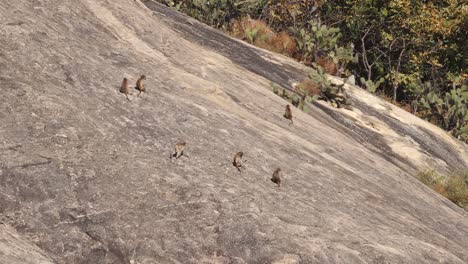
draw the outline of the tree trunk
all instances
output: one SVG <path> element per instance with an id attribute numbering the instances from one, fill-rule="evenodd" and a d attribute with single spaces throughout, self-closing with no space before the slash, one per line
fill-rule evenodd
<path id="1" fill-rule="evenodd" d="M 396 81 L 394 81 L 393 86 L 393 103 L 396 103 L 397 95 L 398 83 L 397 85 Z"/>

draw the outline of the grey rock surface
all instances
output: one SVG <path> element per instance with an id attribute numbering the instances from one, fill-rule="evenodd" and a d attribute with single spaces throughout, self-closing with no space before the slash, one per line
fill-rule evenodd
<path id="1" fill-rule="evenodd" d="M 468 263 L 468 214 L 419 182 L 414 176 L 418 170 L 433 167 L 441 171 L 468 168 L 468 148 L 442 130 L 354 86 L 346 85 L 354 110 L 335 109 L 322 102 L 315 103 L 307 114 L 293 108 L 294 126 L 281 116 L 286 102 L 271 92 L 271 82 L 288 89 L 307 76 L 307 68 L 287 58 L 244 44 L 157 3 L 126 0 L 2 0 L 0 4 L 0 88 L 2 95 L 0 108 L 0 220 L 31 242 L 19 241 L 9 235 L 0 237 L 0 254 L 7 247 L 19 247 L 32 254 L 39 254 L 55 263 L 412 263 Z M 140 74 L 147 74 L 147 93 L 138 96 L 135 90 L 128 101 L 118 90 L 122 78 L 127 77 L 133 85 Z M 232 155 L 243 150 L 247 161 L 245 170 L 240 174 L 231 164 Z M 186 157 L 174 160 L 169 159 L 175 143 L 187 141 Z M 282 167 L 282 185 L 279 189 L 269 180 L 275 167 Z M 4 255 L 0 255 L 0 263 L 9 263 Z"/>
<path id="2" fill-rule="evenodd" d="M 45 256 L 45 253 L 43 252 L 28 240 L 21 237 L 13 228 L 1 223 L 0 224 L 0 263 L 11 264 L 51 264 L 53 263 L 51 259 Z"/>

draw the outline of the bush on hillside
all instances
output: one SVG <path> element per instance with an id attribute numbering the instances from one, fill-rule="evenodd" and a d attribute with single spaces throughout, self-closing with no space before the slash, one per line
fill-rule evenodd
<path id="1" fill-rule="evenodd" d="M 448 176 L 440 175 L 434 170 L 427 170 L 419 173 L 418 178 L 421 182 L 428 186 L 457 205 L 468 211 L 468 170 L 467 170 L 449 175 Z"/>
<path id="2" fill-rule="evenodd" d="M 458 86 L 454 83 L 451 90 L 444 93 L 436 93 L 430 83 L 420 85 L 424 87 L 423 94 L 415 104 L 418 108 L 420 116 L 442 127 L 456 137 L 468 143 L 468 85 L 462 85 Z"/>
<path id="3" fill-rule="evenodd" d="M 294 39 L 289 36 L 286 32 L 275 33 L 266 23 L 260 20 L 251 19 L 251 18 L 247 16 L 237 20 L 233 20 L 231 24 L 229 32 L 232 36 L 236 37 L 256 46 L 275 52 L 286 55 L 291 56 L 296 52 L 296 45 Z"/>
<path id="4" fill-rule="evenodd" d="M 308 96 L 319 96 L 321 92 L 320 84 L 319 84 L 311 79 L 307 79 L 305 80 L 297 85 L 296 85 L 295 89 L 299 91 L 301 93 Z"/>
<path id="5" fill-rule="evenodd" d="M 331 58 L 327 57 L 318 56 L 318 57 L 315 61 L 315 63 L 324 69 L 327 74 L 334 75 L 338 72 L 336 64 L 335 64 Z"/>
<path id="6" fill-rule="evenodd" d="M 345 91 L 344 90 L 344 83 L 340 85 L 336 85 L 331 82 L 326 74 L 324 69 L 316 64 L 317 69 L 315 72 L 311 72 L 309 76 L 311 80 L 319 85 L 320 89 L 320 93 L 317 99 L 326 101 L 334 107 L 339 108 L 343 107 L 349 109 L 351 108 L 351 104 Z"/>

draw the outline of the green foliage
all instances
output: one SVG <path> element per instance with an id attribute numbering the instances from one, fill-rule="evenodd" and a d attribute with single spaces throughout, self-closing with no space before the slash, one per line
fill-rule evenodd
<path id="1" fill-rule="evenodd" d="M 269 83 L 272 87 L 273 93 L 281 97 L 286 100 L 290 101 L 292 105 L 300 109 L 305 112 L 309 111 L 308 110 L 305 104 L 313 102 L 319 98 L 319 96 L 314 94 L 315 87 L 315 83 L 304 82 L 296 86 L 296 92 L 289 92 L 285 89 L 280 90 L 280 86 L 274 83 Z"/>
<path id="2" fill-rule="evenodd" d="M 418 100 L 418 106 L 421 110 L 420 111 L 425 113 L 423 117 L 441 126 L 445 129 L 451 132 L 454 136 L 466 141 L 468 135 L 466 132 L 468 128 L 468 86 L 462 85 L 458 87 L 453 83 L 451 90 L 440 95 L 435 92 L 429 82 L 425 84 L 425 89 L 427 93 Z"/>
<path id="3" fill-rule="evenodd" d="M 323 90 L 332 85 L 325 72 L 323 68 L 317 65 L 314 65 L 316 69 L 317 70 L 310 73 L 309 74 L 309 78 L 320 85 L 321 90 Z"/>
<path id="4" fill-rule="evenodd" d="M 231 19 L 238 18 L 243 14 L 258 13 L 264 4 L 264 1 L 259 0 L 254 1 L 224 0 L 158 0 L 161 2 L 171 7 L 175 7 L 176 9 L 185 13 L 194 18 L 214 27 L 226 30 Z"/>
<path id="5" fill-rule="evenodd" d="M 283 89 L 281 94 L 280 95 L 282 98 L 286 100 L 291 102 L 292 105 L 302 110 L 305 110 L 305 106 L 304 97 L 302 97 L 295 93 L 290 93 L 285 90 L 287 89 Z M 274 94 L 278 94 L 278 95 L 280 94 L 276 93 Z"/>
<path id="6" fill-rule="evenodd" d="M 271 83 L 271 84 L 273 91 L 274 94 L 279 95 L 279 88 L 280 88 L 277 84 L 273 83 Z"/>
<path id="7" fill-rule="evenodd" d="M 299 108 L 304 111 L 308 111 L 305 107 L 306 103 L 311 103 L 319 99 L 319 95 L 321 92 L 320 84 L 319 84 L 314 81 L 310 79 L 308 79 L 298 84 L 295 88 L 300 96 L 299 107 Z"/>
<path id="8" fill-rule="evenodd" d="M 286 89 L 283 89 L 282 92 L 281 97 L 287 100 L 289 100 L 289 95 L 286 91 Z"/>
<path id="9" fill-rule="evenodd" d="M 358 57 L 354 56 L 354 45 L 350 43 L 345 47 L 341 46 L 335 46 L 335 49 L 329 53 L 329 57 L 332 58 L 333 64 L 334 62 L 336 66 L 337 64 L 338 71 L 338 75 L 342 75 L 343 74 L 347 76 L 351 75 L 347 69 L 349 63 L 354 63 L 358 61 Z"/>
<path id="10" fill-rule="evenodd" d="M 245 31 L 247 39 L 247 41 L 250 43 L 254 43 L 256 41 L 258 34 L 260 30 L 260 28 L 258 27 L 254 27 L 252 28 L 248 28 L 250 29 Z"/>
<path id="11" fill-rule="evenodd" d="M 459 206 L 468 210 L 468 187 L 467 183 L 468 179 L 468 174 L 466 171 L 463 176 L 463 174 L 459 175 L 454 175 L 448 178 L 446 185 L 447 194 L 447 198 Z"/>
<path id="12" fill-rule="evenodd" d="M 340 85 L 336 85 L 332 83 L 328 78 L 323 68 L 318 66 L 316 71 L 309 74 L 309 76 L 312 80 L 320 85 L 321 94 L 316 98 L 329 102 L 333 106 L 339 108 L 343 106 L 348 106 L 352 104 L 347 100 L 347 96 L 344 90 L 344 83 Z"/>
<path id="13" fill-rule="evenodd" d="M 361 76 L 360 80 L 363 85 L 364 83 L 364 85 L 369 92 L 373 93 L 377 92 L 376 91 L 379 87 L 385 80 L 384 78 L 380 78 L 378 81 L 374 82 L 371 80 L 366 80 L 362 77 Z"/>
<path id="14" fill-rule="evenodd" d="M 431 186 L 435 184 L 440 181 L 440 177 L 435 170 L 425 170 L 427 171 L 420 172 L 418 175 L 419 180 L 426 185 Z"/>
<path id="15" fill-rule="evenodd" d="M 179 11 L 181 7 L 182 3 L 183 2 L 178 2 L 177 4 L 172 0 L 162 0 L 163 3 L 168 6 L 174 8 Z"/>
<path id="16" fill-rule="evenodd" d="M 297 28 L 291 28 L 297 37 L 297 45 L 300 51 L 302 52 L 304 59 L 308 59 L 312 61 L 316 61 L 320 53 L 323 54 L 328 54 L 333 51 L 341 35 L 338 28 L 328 27 L 314 20 L 308 22 L 308 26 L 305 28 L 295 29 Z"/>
<path id="17" fill-rule="evenodd" d="M 468 211 L 468 170 L 453 173 L 450 175 L 440 175 L 434 170 L 427 170 L 419 173 L 417 176 L 420 181 L 445 197 L 457 205 Z"/>
<path id="18" fill-rule="evenodd" d="M 330 27 L 316 20 L 312 20 L 308 22 L 306 27 L 298 28 L 293 27 L 290 29 L 296 37 L 297 46 L 303 61 L 317 61 L 321 57 L 327 57 L 331 58 L 334 64 L 338 65 L 339 71 L 340 73 L 344 73 L 348 63 L 356 61 L 356 59 L 353 55 L 353 48 L 352 44 L 348 44 L 346 47 L 337 45 L 341 35 L 339 28 Z"/>
<path id="19" fill-rule="evenodd" d="M 291 98 L 291 104 L 298 108 L 300 107 L 301 103 L 302 99 L 301 101 L 301 97 L 300 97 L 296 94 L 294 94 Z"/>

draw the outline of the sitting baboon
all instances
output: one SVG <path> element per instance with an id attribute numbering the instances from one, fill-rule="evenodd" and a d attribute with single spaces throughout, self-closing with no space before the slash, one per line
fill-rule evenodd
<path id="1" fill-rule="evenodd" d="M 172 155 L 171 153 L 171 160 L 173 157 L 177 159 L 181 157 L 181 156 L 185 154 L 183 152 L 186 146 L 186 142 L 180 142 L 182 143 L 177 143 L 175 146 L 175 151 Z"/>
<path id="2" fill-rule="evenodd" d="M 291 105 L 287 105 L 285 111 L 284 118 L 288 119 L 292 122 L 290 123 L 293 124 L 293 119 L 292 112 L 290 106 Z"/>
<path id="3" fill-rule="evenodd" d="M 146 76 L 145 75 L 141 75 L 139 79 L 137 80 L 136 84 L 135 89 L 139 91 L 138 97 L 142 92 L 146 92 L 146 91 L 144 83 L 144 80 L 146 80 Z"/>
<path id="4" fill-rule="evenodd" d="M 280 175 L 281 170 L 282 169 L 278 168 L 274 171 L 272 178 L 271 177 L 271 181 L 278 185 L 279 188 L 281 184 L 281 180 Z"/>
<path id="5" fill-rule="evenodd" d="M 130 100 L 128 96 L 128 95 L 130 91 L 129 92 L 128 82 L 127 78 L 123 78 L 123 80 L 121 84 L 120 91 L 121 93 L 125 94 L 126 98 L 130 101 Z"/>
<path id="6" fill-rule="evenodd" d="M 243 159 L 242 161 L 243 156 L 243 152 L 240 152 L 236 153 L 233 159 L 233 164 L 239 171 L 240 172 L 241 172 L 240 168 L 246 168 L 243 165 Z"/>

